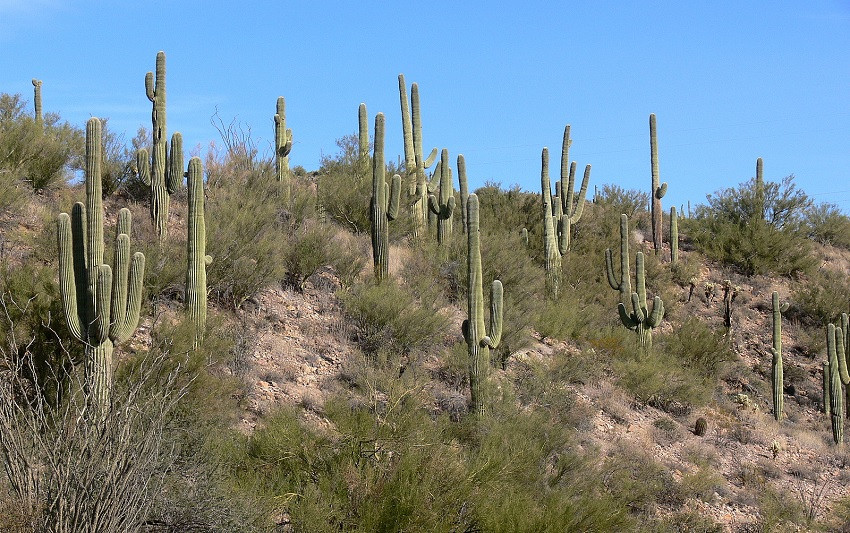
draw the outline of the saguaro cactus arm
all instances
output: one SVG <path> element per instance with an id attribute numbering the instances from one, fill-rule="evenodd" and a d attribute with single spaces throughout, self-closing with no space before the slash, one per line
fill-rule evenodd
<path id="1" fill-rule="evenodd" d="M 611 249 L 606 249 L 605 255 L 607 279 L 611 288 L 620 292 L 620 303 L 626 304 L 631 294 L 631 286 L 629 278 L 629 269 L 628 222 L 628 218 L 626 214 L 620 214 L 620 270 L 619 281 L 614 273 L 613 262 L 613 255 Z"/>

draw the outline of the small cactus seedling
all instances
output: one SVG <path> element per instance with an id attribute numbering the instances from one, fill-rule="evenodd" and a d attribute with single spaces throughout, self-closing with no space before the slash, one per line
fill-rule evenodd
<path id="1" fill-rule="evenodd" d="M 114 345 L 128 340 L 138 324 L 144 275 L 145 256 L 138 251 L 130 258 L 131 213 L 125 208 L 120 211 L 117 224 L 115 253 L 113 267 L 104 263 L 102 183 L 102 125 L 98 118 L 90 118 L 86 128 L 85 183 L 86 203 L 77 202 L 73 207 L 71 214 L 61 213 L 58 218 L 59 284 L 63 308 L 69 330 L 74 337 L 85 344 L 85 384 L 91 402 L 101 416 L 109 406 L 112 383 L 112 357 Z"/>
<path id="2" fill-rule="evenodd" d="M 396 218 L 398 211 L 401 182 L 401 177 L 397 174 L 392 177 L 392 187 L 386 182 L 386 169 L 384 155 L 384 140 L 385 118 L 383 113 L 377 113 L 375 120 L 372 194 L 370 204 L 371 237 L 375 278 L 379 282 L 388 277 L 388 253 L 389 249 L 388 238 L 388 222 Z"/>
<path id="3" fill-rule="evenodd" d="M 275 168 L 277 181 L 280 183 L 282 200 L 285 206 L 289 204 L 291 195 L 291 176 L 288 157 L 291 151 L 293 138 L 291 129 L 287 129 L 286 125 L 285 100 L 283 96 L 279 96 L 276 105 L 276 112 L 274 116 L 275 152 Z"/>
<path id="4" fill-rule="evenodd" d="M 651 163 L 652 184 L 651 185 L 651 211 L 652 231 L 654 247 L 656 254 L 660 254 L 662 247 L 662 207 L 661 200 L 667 192 L 667 183 L 660 184 L 657 139 L 656 118 L 655 114 L 651 114 L 649 119 L 650 131 Z"/>
<path id="5" fill-rule="evenodd" d="M 503 285 L 498 279 L 492 282 L 490 294 L 490 330 L 488 335 L 484 318 L 484 303 L 482 282 L 482 268 L 479 235 L 479 207 L 477 195 L 470 194 L 468 200 L 467 234 L 468 248 L 468 266 L 468 319 L 463 322 L 462 327 L 463 335 L 468 347 L 470 388 L 471 392 L 471 410 L 479 419 L 486 414 L 486 401 L 487 379 L 490 363 L 490 350 L 498 347 L 501 340 L 503 311 Z"/>
<path id="6" fill-rule="evenodd" d="M 194 327 L 193 347 L 197 349 L 204 337 L 207 312 L 207 295 L 206 268 L 212 261 L 212 257 L 206 254 L 205 247 L 206 243 L 205 230 L 203 176 L 203 170 L 201 161 L 199 157 L 194 157 L 190 160 L 187 174 L 188 204 L 187 273 L 185 292 L 185 305 L 187 314 Z"/>

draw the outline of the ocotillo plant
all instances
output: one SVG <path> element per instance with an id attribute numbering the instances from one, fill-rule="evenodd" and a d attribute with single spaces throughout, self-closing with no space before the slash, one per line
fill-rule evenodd
<path id="1" fill-rule="evenodd" d="M 772 345 L 771 349 L 772 357 L 772 378 L 774 409 L 774 416 L 777 421 L 781 420 L 784 405 L 783 372 L 782 347 L 781 340 L 781 314 L 789 308 L 787 302 L 780 306 L 778 292 L 774 291 L 772 294 Z"/>
<path id="2" fill-rule="evenodd" d="M 656 122 L 656 118 L 655 114 L 651 114 L 649 119 L 650 129 L 651 165 L 652 182 L 651 187 L 651 212 L 652 230 L 655 253 L 659 254 L 662 248 L 662 207 L 661 200 L 665 194 L 667 189 L 667 183 L 660 184 L 658 155 Z"/>
<path id="3" fill-rule="evenodd" d="M 576 169 L 576 162 L 569 163 L 569 149 L 571 145 L 570 132 L 570 125 L 566 125 L 563 136 L 560 175 L 557 194 L 560 199 L 560 206 L 555 205 L 557 221 L 556 219 L 559 251 L 563 255 L 569 251 L 572 225 L 578 222 L 582 215 L 591 172 L 591 165 L 586 165 L 582 182 L 577 199 L 574 192 Z"/>
<path id="4" fill-rule="evenodd" d="M 468 319 L 463 321 L 462 330 L 468 347 L 469 363 L 469 374 L 471 397 L 471 412 L 481 419 L 486 413 L 486 402 L 487 380 L 490 364 L 490 349 L 496 349 L 500 342 L 502 331 L 503 305 L 503 285 L 498 279 L 492 282 L 490 294 L 490 331 L 488 336 L 484 316 L 483 281 L 479 234 L 479 207 L 477 195 L 471 193 L 468 198 L 467 212 L 468 269 Z"/>
<path id="5" fill-rule="evenodd" d="M 467 204 L 469 192 L 466 170 L 465 159 L 463 155 L 459 154 L 457 158 L 457 165 L 460 191 L 461 211 L 461 215 L 463 232 L 466 233 L 467 213 Z"/>
<path id="6" fill-rule="evenodd" d="M 207 299 L 206 266 L 212 262 L 212 257 L 206 255 L 205 248 L 206 243 L 205 230 L 203 176 L 202 164 L 199 157 L 193 157 L 189 163 L 187 175 L 188 205 L 187 272 L 185 292 L 185 305 L 187 314 L 194 327 L 193 347 L 197 349 L 204 337 L 207 312 Z"/>
<path id="7" fill-rule="evenodd" d="M 380 282 L 388 276 L 388 222 L 396 218 L 398 211 L 401 182 L 401 177 L 397 174 L 392 177 L 392 186 L 388 185 L 385 178 L 384 141 L 385 118 L 383 113 L 377 113 L 375 121 L 372 194 L 370 204 L 371 238 L 373 253 L 374 272 L 377 281 Z"/>
<path id="8" fill-rule="evenodd" d="M 167 226 L 169 207 L 169 196 L 179 188 L 183 175 L 183 161 L 182 138 L 178 132 L 172 136 L 170 152 L 167 145 L 166 78 L 165 52 L 159 51 L 156 58 L 156 74 L 148 72 L 145 78 L 146 95 L 153 105 L 152 112 L 152 137 L 153 143 L 150 166 L 137 166 L 140 177 L 151 189 L 150 212 L 159 240 L 163 241 L 167 236 Z M 148 173 L 143 173 L 142 167 L 148 169 Z M 140 157 L 137 153 L 137 162 Z"/>
<path id="9" fill-rule="evenodd" d="M 839 360 L 836 345 L 842 335 L 841 329 L 829 324 L 827 330 L 827 349 L 829 365 L 829 394 L 830 416 L 834 442 L 839 446 L 843 441 L 844 410 L 841 378 L 839 374 Z"/>
<path id="10" fill-rule="evenodd" d="M 553 204 L 557 202 L 552 198 L 549 174 L 549 157 L 548 148 L 544 147 L 542 153 L 541 187 L 544 245 L 544 267 L 546 275 L 547 295 L 553 299 L 557 299 L 559 294 L 562 272 L 562 254 L 558 245 L 555 226 L 557 217 L 553 214 Z"/>
<path id="11" fill-rule="evenodd" d="M 76 202 L 70 215 L 61 212 L 58 219 L 59 277 L 60 292 L 68 326 L 73 336 L 85 344 L 85 382 L 92 403 L 101 414 L 109 404 L 112 381 L 112 357 L 114 344 L 127 341 L 138 324 L 144 275 L 145 256 L 137 251 L 130 260 L 130 247 L 131 213 L 125 208 L 120 211 L 117 224 L 114 269 L 104 262 L 103 215 L 101 174 L 102 168 L 102 124 L 96 117 L 87 122 L 85 170 L 86 203 Z"/>
<path id="12" fill-rule="evenodd" d="M 454 211 L 455 203 L 452 175 L 449 163 L 449 157 L 448 150 L 444 148 L 441 154 L 438 195 L 429 194 L 429 200 L 428 204 L 430 211 L 437 217 L 437 240 L 440 245 L 449 243 L 452 236 L 452 219 Z"/>
<path id="13" fill-rule="evenodd" d="M 672 206 L 670 213 L 670 235 L 671 257 L 671 263 L 675 266 L 678 262 L 679 249 L 678 244 L 678 221 L 677 212 L 675 206 Z"/>
<path id="14" fill-rule="evenodd" d="M 632 312 L 628 313 L 625 306 L 622 302 L 617 305 L 622 324 L 627 328 L 635 331 L 638 336 L 640 347 L 648 347 L 652 345 L 652 330 L 659 325 L 664 316 L 664 307 L 663 302 L 659 296 L 655 295 L 652 309 L 648 310 L 646 295 L 645 279 L 644 256 L 642 252 L 636 252 L 636 292 L 631 293 Z"/>
<path id="15" fill-rule="evenodd" d="M 367 108 L 365 103 L 360 103 L 358 110 L 358 144 L 359 148 L 358 155 L 358 159 L 364 159 L 369 157 L 369 144 L 368 117 Z"/>
<path id="16" fill-rule="evenodd" d="M 430 167 L 435 161 L 437 154 L 437 149 L 433 148 L 427 159 L 423 157 L 422 132 L 418 84 L 412 83 L 410 93 L 410 104 L 408 106 L 406 84 L 403 74 L 399 74 L 398 78 L 403 132 L 406 174 L 405 181 L 406 196 L 405 203 L 410 206 L 413 223 L 413 238 L 418 238 L 427 234 L 429 215 L 428 202 L 429 192 L 434 192 L 434 189 L 429 190 L 425 169 Z"/>
<path id="17" fill-rule="evenodd" d="M 612 251 L 609 247 L 605 253 L 606 273 L 609 284 L 612 289 L 620 291 L 620 303 L 625 304 L 629 302 L 631 297 L 631 287 L 629 277 L 630 268 L 629 263 L 628 228 L 628 218 L 626 214 L 620 214 L 620 273 L 618 281 L 614 272 L 613 265 Z"/>
<path id="18" fill-rule="evenodd" d="M 37 79 L 31 79 L 32 83 L 34 87 L 34 106 L 35 120 L 40 129 L 43 125 L 42 95 L 41 89 L 42 85 L 42 81 Z"/>
<path id="19" fill-rule="evenodd" d="M 280 184 L 281 192 L 281 198 L 285 205 L 289 204 L 291 193 L 291 175 L 289 167 L 289 156 L 292 146 L 292 130 L 286 128 L 285 100 L 283 96 L 279 96 L 276 105 L 276 113 L 274 117 L 275 153 L 275 167 L 277 180 Z"/>

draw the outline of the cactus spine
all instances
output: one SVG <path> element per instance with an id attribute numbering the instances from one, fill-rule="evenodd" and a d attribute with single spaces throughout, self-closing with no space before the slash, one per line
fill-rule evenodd
<path id="1" fill-rule="evenodd" d="M 146 166 L 148 173 L 143 175 L 141 166 L 138 171 L 145 184 L 150 186 L 151 193 L 150 206 L 151 217 L 160 242 L 167 238 L 167 226 L 169 207 L 169 195 L 176 191 L 182 182 L 183 170 L 182 138 L 178 132 L 172 136 L 170 154 L 167 143 L 166 86 L 165 74 L 166 70 L 164 51 L 157 54 L 155 73 L 147 72 L 145 79 L 146 95 L 153 105 L 152 112 L 152 135 L 153 143 L 150 167 Z"/>
<path id="2" fill-rule="evenodd" d="M 289 160 L 288 156 L 291 151 L 292 145 L 292 130 L 286 128 L 285 101 L 284 96 L 278 96 L 276 104 L 276 113 L 274 117 L 275 151 L 275 165 L 277 181 L 280 183 L 282 199 L 285 205 L 288 205 L 291 197 L 291 175 L 289 167 Z"/>
<path id="3" fill-rule="evenodd" d="M 653 307 L 651 311 L 647 307 L 645 280 L 644 257 L 643 252 L 636 252 L 636 284 L 637 292 L 631 293 L 632 309 L 631 315 L 627 312 L 626 307 L 622 302 L 617 305 L 622 324 L 629 329 L 636 331 L 641 347 L 648 347 L 652 345 L 652 330 L 659 325 L 664 315 L 664 307 L 663 302 L 659 296 L 654 297 Z"/>
<path id="4" fill-rule="evenodd" d="M 829 365 L 829 394 L 830 416 L 834 442 L 839 446 L 843 441 L 843 435 L 844 411 L 841 376 L 839 370 L 839 362 L 838 351 L 836 346 L 841 340 L 842 333 L 840 328 L 835 328 L 834 324 L 829 324 L 827 328 L 827 349 Z"/>
<path id="5" fill-rule="evenodd" d="M 42 85 L 42 80 L 32 79 L 32 83 L 34 87 L 34 105 L 35 121 L 39 128 L 43 127 L 42 93 L 41 89 Z"/>
<path id="6" fill-rule="evenodd" d="M 612 289 L 619 291 L 620 303 L 625 304 L 630 301 L 631 295 L 631 287 L 629 277 L 630 268 L 629 263 L 628 228 L 628 218 L 626 214 L 620 214 L 620 273 L 618 281 L 614 272 L 612 252 L 610 248 L 606 249 L 605 256 L 607 280 Z"/>
<path id="7" fill-rule="evenodd" d="M 429 190 L 425 170 L 432 165 L 437 155 L 437 149 L 433 148 L 428 158 L 424 158 L 422 143 L 422 132 L 418 84 L 412 83 L 410 93 L 410 105 L 408 105 L 405 79 L 403 74 L 399 74 L 398 78 L 404 145 L 406 176 L 405 181 L 407 193 L 406 204 L 410 206 L 413 222 L 413 235 L 415 239 L 427 234 L 429 215 L 428 203 L 429 199 Z"/>
<path id="8" fill-rule="evenodd" d="M 670 213 L 670 235 L 671 257 L 671 263 L 674 265 L 678 263 L 679 248 L 678 245 L 678 221 L 677 212 L 675 206 L 672 206 Z"/>
<path id="9" fill-rule="evenodd" d="M 437 222 L 437 240 L 440 245 L 449 243 L 452 236 L 452 219 L 454 211 L 455 203 L 452 175 L 449 163 L 449 157 L 448 150 L 444 148 L 441 154 L 441 160 L 438 167 L 439 173 L 439 188 L 438 195 L 429 194 L 429 200 L 428 205 L 431 212 L 436 216 Z"/>
<path id="10" fill-rule="evenodd" d="M 560 199 L 560 206 L 555 205 L 557 220 L 557 232 L 559 240 L 558 246 L 561 254 L 564 255 L 570 250 L 571 226 L 579 221 L 582 215 L 591 172 L 591 165 L 586 165 L 580 190 L 576 199 L 574 190 L 576 170 L 576 162 L 569 163 L 569 151 L 572 141 L 570 137 L 570 125 L 566 125 L 564 132 L 562 146 L 560 174 L 560 180 L 557 184 L 557 195 Z"/>
<path id="11" fill-rule="evenodd" d="M 392 187 L 386 181 L 385 174 L 386 170 L 384 156 L 384 140 L 385 118 L 383 113 L 377 113 L 375 120 L 372 193 L 370 205 L 371 237 L 373 252 L 374 273 L 377 281 L 380 282 L 388 276 L 388 222 L 396 218 L 398 211 L 401 181 L 401 177 L 397 174 L 392 177 Z"/>
<path id="12" fill-rule="evenodd" d="M 68 326 L 73 336 L 84 343 L 86 352 L 85 383 L 93 405 L 102 413 L 108 407 L 112 382 L 112 356 L 114 344 L 127 341 L 138 324 L 144 275 L 145 256 L 138 251 L 130 258 L 131 213 L 125 208 L 120 211 L 117 224 L 114 269 L 104 263 L 103 214 L 101 183 L 102 157 L 102 125 L 98 118 L 90 118 L 87 124 L 85 170 L 86 204 L 77 201 L 70 216 L 62 212 L 58 218 L 59 277 L 61 298 Z"/>
<path id="13" fill-rule="evenodd" d="M 195 328 L 193 346 L 197 349 L 204 337 L 207 312 L 207 299 L 206 266 L 212 262 L 212 258 L 206 254 L 205 249 L 206 242 L 205 231 L 203 176 L 202 164 L 199 157 L 192 157 L 189 163 L 187 175 L 188 203 L 187 274 L 185 292 L 185 303 L 187 315 Z"/>
<path id="14" fill-rule="evenodd" d="M 781 340 L 781 313 L 788 309 L 788 303 L 780 305 L 778 292 L 774 291 L 772 294 L 772 343 L 771 352 L 773 357 L 772 362 L 772 376 L 774 411 L 774 418 L 778 421 L 781 419 L 784 405 L 783 372 L 782 347 Z"/>
<path id="15" fill-rule="evenodd" d="M 651 185 L 651 211 L 652 229 L 654 248 L 656 254 L 660 253 L 662 246 L 662 209 L 661 200 L 665 194 L 667 189 L 667 183 L 660 184 L 658 154 L 657 140 L 656 119 L 655 114 L 651 114 L 649 119 L 650 131 L 651 163 L 652 184 Z"/>
<path id="16" fill-rule="evenodd" d="M 462 228 L 464 233 L 466 232 L 467 216 L 467 205 L 469 193 L 465 161 L 464 156 L 460 153 L 457 158 L 457 164 L 460 192 Z"/>
<path id="17" fill-rule="evenodd" d="M 503 285 L 498 279 L 492 282 L 490 294 L 490 331 L 487 335 L 484 317 L 483 281 L 479 234 L 479 207 L 477 195 L 471 193 L 468 198 L 467 214 L 468 268 L 468 319 L 463 321 L 462 330 L 468 347 L 471 400 L 471 410 L 479 419 L 486 414 L 486 401 L 487 379 L 490 362 L 490 349 L 496 349 L 500 342 L 502 331 L 503 305 Z"/>
<path id="18" fill-rule="evenodd" d="M 562 270 L 562 255 L 558 243 L 555 226 L 557 216 L 554 212 L 553 204 L 561 205 L 552 198 L 549 174 L 549 157 L 548 148 L 544 147 L 542 153 L 541 188 L 542 196 L 544 248 L 544 267 L 546 275 L 547 294 L 553 299 L 557 299 L 560 289 Z"/>

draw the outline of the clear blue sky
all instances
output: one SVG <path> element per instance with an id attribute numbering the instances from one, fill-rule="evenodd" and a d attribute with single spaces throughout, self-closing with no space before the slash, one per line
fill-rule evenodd
<path id="1" fill-rule="evenodd" d="M 209 121 L 216 110 L 227 123 L 236 117 L 266 151 L 271 144 L 276 96 L 286 96 L 288 125 L 295 132 L 291 164 L 317 169 L 321 154 L 336 154 L 335 139 L 356 131 L 358 104 L 366 101 L 371 119 L 378 110 L 387 114 L 388 156 L 403 154 L 397 74 L 420 84 L 425 145 L 465 154 L 472 187 L 489 179 L 539 192 L 540 152 L 547 145 L 553 152 L 551 172 L 556 173 L 563 125 L 572 124 L 572 160 L 593 165 L 592 184 L 612 183 L 648 191 L 650 180 L 648 115 L 658 116 L 661 176 L 670 185 L 664 206 L 703 202 L 706 194 L 753 177 L 756 157 L 764 157 L 766 178 L 774 181 L 795 173 L 798 185 L 818 201 L 832 201 L 850 214 L 850 1 L 576 2 L 511 2 L 253 2 L 0 0 L 0 91 L 32 97 L 31 77 L 42 78 L 44 107 L 81 126 L 89 116 L 109 117 L 112 128 L 131 138 L 139 126 L 150 126 L 151 106 L 144 94 L 144 73 L 153 69 L 157 50 L 167 52 L 169 133 L 181 130 L 188 151 L 218 138 Z"/>

